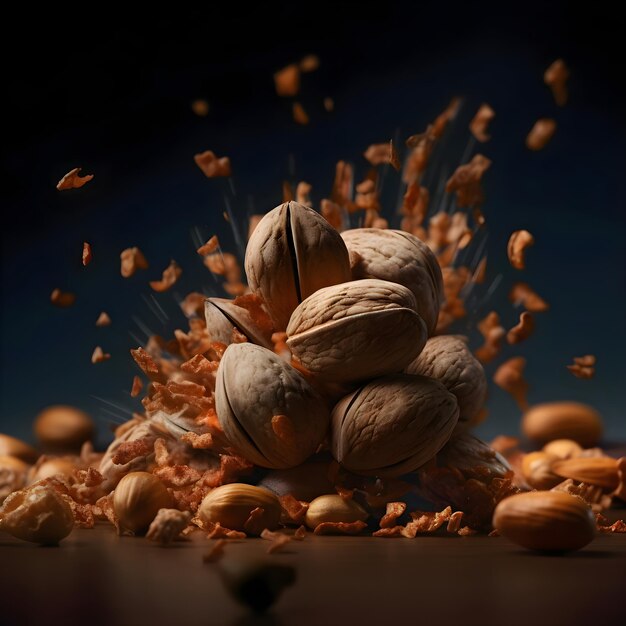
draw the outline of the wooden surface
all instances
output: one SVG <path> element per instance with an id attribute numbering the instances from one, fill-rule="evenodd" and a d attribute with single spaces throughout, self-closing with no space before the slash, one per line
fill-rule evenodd
<path id="1" fill-rule="evenodd" d="M 291 542 L 285 552 L 266 556 L 276 562 L 293 564 L 297 569 L 297 583 L 286 591 L 268 615 L 258 617 L 233 602 L 225 592 L 214 565 L 203 563 L 202 557 L 211 543 L 201 536 L 163 548 L 141 538 L 117 537 L 110 526 L 102 524 L 91 530 L 76 530 L 58 547 L 37 547 L 0 534 L 0 622 L 1 626 L 80 624 L 89 626 L 142 625 L 235 625 L 262 624 L 276 626 L 398 624 L 458 625 L 539 626 L 546 624 L 624 624 L 626 588 L 626 535 L 600 535 L 582 551 L 565 556 L 545 556 L 524 551 L 503 538 L 473 537 L 419 537 L 413 540 L 360 537 L 317 537 L 310 535 L 302 542 Z M 227 544 L 224 559 L 264 554 L 269 542 L 257 538 Z"/>

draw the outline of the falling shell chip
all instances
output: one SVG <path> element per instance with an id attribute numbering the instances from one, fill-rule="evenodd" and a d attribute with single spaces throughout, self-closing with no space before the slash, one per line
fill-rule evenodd
<path id="1" fill-rule="evenodd" d="M 94 175 L 87 175 L 82 178 L 79 174 L 82 168 L 75 168 L 63 176 L 56 186 L 59 191 L 80 188 L 93 179 Z"/>
<path id="2" fill-rule="evenodd" d="M 526 146 L 531 150 L 538 151 L 544 148 L 552 138 L 556 130 L 556 124 L 555 120 L 547 118 L 541 118 L 536 121 L 526 138 Z"/>
<path id="3" fill-rule="evenodd" d="M 524 254 L 526 249 L 534 244 L 534 238 L 531 233 L 526 230 L 519 230 L 513 232 L 510 237 L 507 248 L 507 252 L 510 263 L 515 268 L 521 270 L 525 268 Z"/>

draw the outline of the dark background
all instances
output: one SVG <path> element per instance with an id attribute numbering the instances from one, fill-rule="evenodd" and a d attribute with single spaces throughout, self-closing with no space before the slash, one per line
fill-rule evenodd
<path id="1" fill-rule="evenodd" d="M 278 3 L 255 6 L 211 4 L 201 12 L 121 14 L 110 8 L 57 16 L 15 16 L 6 22 L 3 42 L 4 128 L 2 143 L 2 269 L 0 430 L 29 439 L 32 419 L 45 405 L 62 402 L 82 406 L 98 420 L 102 444 L 109 438 L 110 426 L 141 406 L 128 395 L 135 367 L 127 350 L 146 340 L 146 331 L 167 335 L 186 325 L 175 300 L 195 289 L 220 295 L 220 289 L 195 253 L 194 228 L 204 240 L 217 231 L 226 250 L 237 251 L 222 214 L 227 196 L 242 227 L 249 212 L 264 212 L 280 202 L 282 180 L 311 182 L 315 205 L 330 192 L 335 162 L 342 157 L 355 163 L 358 181 L 368 168 L 361 154 L 369 144 L 421 132 L 456 94 L 465 98 L 463 107 L 440 152 L 440 176 L 448 175 L 458 164 L 468 140 L 467 124 L 483 100 L 498 113 L 491 127 L 493 139 L 478 149 L 495 162 L 486 177 L 489 268 L 487 286 L 503 275 L 489 302 L 478 292 L 470 323 L 496 308 L 508 328 L 518 315 L 505 298 L 514 279 L 526 280 L 551 303 L 551 311 L 538 317 L 536 334 L 525 344 L 505 351 L 499 362 L 518 353 L 527 357 L 531 402 L 576 398 L 602 410 L 610 439 L 626 439 L 623 354 L 626 347 L 626 318 L 623 191 L 625 122 L 621 41 L 624 29 L 607 3 L 594 3 L 574 12 L 570 3 L 508 4 L 382 2 L 375 4 Z M 291 118 L 291 101 L 275 95 L 272 73 L 311 52 L 321 57 L 320 70 L 303 76 L 300 100 L 312 118 L 310 126 L 297 126 Z M 507 394 L 494 387 L 490 399 L 490 417 L 480 431 L 485 437 L 518 431 L 519 412 Z M 232 157 L 235 195 L 224 180 L 207 180 L 193 162 L 193 154 L 207 149 Z M 545 68 L 561 56 L 571 69 L 569 104 L 558 109 L 542 79 Z M 505 244 L 511 231 L 527 227 L 537 237 L 523 274 L 509 268 Z M 545 151 L 530 153 L 523 140 L 535 120 L 540 116 L 555 117 L 558 131 Z M 119 275 L 119 251 L 137 244 L 150 261 L 150 269 L 126 280 Z M 173 291 L 155 295 L 146 282 L 158 278 L 172 257 L 185 269 Z M 589 353 L 598 355 L 596 379 L 578 381 L 565 368 L 573 356 Z M 96 177 L 82 189 L 60 193 L 54 188 L 61 175 L 77 166 Z M 390 218 L 397 206 L 400 177 L 391 170 L 385 174 L 383 195 Z M 77 304 L 68 310 L 52 307 L 48 297 L 55 286 L 77 293 Z M 197 118 L 189 106 L 196 97 L 210 101 L 210 115 Z M 89 357 L 97 344 L 113 355 L 109 362 L 92 365 Z M 91 242 L 95 260 L 85 269 L 81 264 L 82 241 Z M 113 326 L 98 329 L 93 324 L 102 309 L 111 314 Z M 335 110 L 328 114 L 321 105 L 325 96 L 334 98 Z M 154 297 L 170 319 L 155 315 Z"/>

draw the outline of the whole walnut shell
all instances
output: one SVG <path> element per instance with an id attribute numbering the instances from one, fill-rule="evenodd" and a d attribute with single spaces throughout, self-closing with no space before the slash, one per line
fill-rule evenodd
<path id="1" fill-rule="evenodd" d="M 487 395 L 487 382 L 483 367 L 468 348 L 465 339 L 459 336 L 441 335 L 429 339 L 419 355 L 406 369 L 406 373 L 428 376 L 440 381 L 448 390 L 456 396 L 459 405 L 460 415 L 460 422 L 470 422 L 483 409 Z"/>
<path id="2" fill-rule="evenodd" d="M 331 447 L 334 458 L 350 471 L 359 474 L 395 477 L 415 470 L 434 457 L 449 439 L 457 422 L 459 412 L 456 398 L 440 383 L 427 377 L 398 374 L 380 378 L 369 383 L 342 399 L 333 409 L 331 421 Z"/>
<path id="3" fill-rule="evenodd" d="M 288 339 L 287 344 L 295 358 L 311 372 L 321 379 L 336 382 L 358 381 L 400 371 L 420 353 L 426 341 L 427 331 L 422 318 L 416 313 L 414 296 L 408 288 L 398 284 L 376 279 L 369 279 L 345 283 L 321 289 L 301 303 L 294 312 L 287 328 Z"/>
<path id="4" fill-rule="evenodd" d="M 348 251 L 338 232 L 317 212 L 296 202 L 291 201 L 280 205 L 265 215 L 256 227 L 247 245 L 245 260 L 245 269 L 250 289 L 262 297 L 277 330 L 285 330 L 291 314 L 300 302 L 321 288 L 350 280 L 351 276 Z"/>
<path id="5" fill-rule="evenodd" d="M 218 368 L 215 395 L 217 415 L 221 426 L 229 441 L 239 454 L 259 466 L 271 468 L 287 468 L 297 466 L 314 453 L 328 430 L 329 415 L 324 401 L 297 370 L 267 349 L 248 343 L 230 345 L 226 350 Z"/>
<path id="6" fill-rule="evenodd" d="M 424 320 L 430 335 L 434 332 L 443 295 L 443 286 L 442 273 L 436 258 L 428 246 L 417 237 L 405 231 L 373 228 L 361 228 L 344 231 L 341 235 L 348 248 L 353 279 L 377 278 L 401 284 L 410 289 L 416 298 L 417 311 Z"/>

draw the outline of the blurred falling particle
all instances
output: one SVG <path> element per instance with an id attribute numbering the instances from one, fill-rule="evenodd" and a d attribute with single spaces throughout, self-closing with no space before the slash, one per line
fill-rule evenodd
<path id="1" fill-rule="evenodd" d="M 83 266 L 87 266 L 93 259 L 93 255 L 91 246 L 88 242 L 84 242 L 83 245 L 82 258 L 82 262 Z"/>
<path id="2" fill-rule="evenodd" d="M 191 102 L 191 108 L 194 114 L 200 117 L 206 117 L 210 110 L 210 106 L 207 100 L 203 99 L 197 99 Z"/>
<path id="3" fill-rule="evenodd" d="M 556 124 L 555 120 L 547 118 L 542 118 L 537 120 L 526 138 L 526 145 L 530 150 L 537 151 L 542 150 L 549 142 L 552 138 L 556 130 Z"/>
<path id="4" fill-rule="evenodd" d="M 274 81 L 277 94 L 282 97 L 292 97 L 298 94 L 300 84 L 300 69 L 297 64 L 290 64 L 274 74 Z"/>
<path id="5" fill-rule="evenodd" d="M 335 103 L 334 105 L 334 101 L 331 97 L 328 97 L 324 98 L 323 103 L 324 109 L 328 112 L 332 112 L 334 109 Z"/>
<path id="6" fill-rule="evenodd" d="M 105 311 L 101 312 L 95 324 L 98 327 L 103 327 L 111 325 L 111 319 L 109 315 L 105 312 L 103 312 Z"/>
<path id="7" fill-rule="evenodd" d="M 305 73 L 312 72 L 318 69 L 320 64 L 319 56 L 312 54 L 306 56 L 300 61 L 299 66 L 300 72 Z"/>
<path id="8" fill-rule="evenodd" d="M 228 177 L 232 175 L 231 166 L 229 157 L 222 157 L 218 158 L 213 151 L 209 150 L 204 152 L 194 155 L 194 160 L 196 164 L 201 170 L 207 178 L 224 177 Z"/>
<path id="9" fill-rule="evenodd" d="M 61 308 L 67 308 L 72 306 L 75 302 L 76 298 L 75 294 L 68 292 L 64 292 L 57 288 L 51 293 L 50 299 L 52 304 Z"/>
<path id="10" fill-rule="evenodd" d="M 56 188 L 60 191 L 78 188 L 80 188 L 93 179 L 94 175 L 87 175 L 83 177 L 79 176 L 79 174 L 82 168 L 75 168 L 63 176 L 57 184 Z"/>
<path id="11" fill-rule="evenodd" d="M 108 360 L 111 358 L 111 354 L 104 352 L 100 346 L 96 346 L 92 354 L 91 359 L 92 364 L 100 363 Z"/>
<path id="12" fill-rule="evenodd" d="M 293 102 L 293 117 L 295 122 L 302 125 L 307 125 L 310 120 L 309 116 L 304 109 L 302 105 L 298 102 Z"/>

